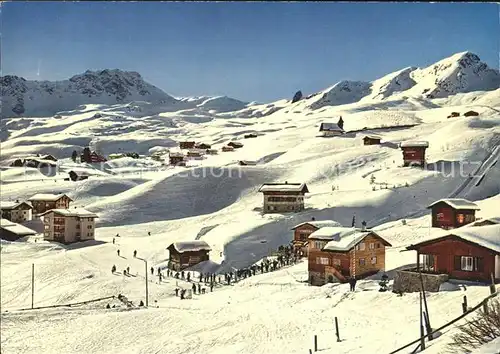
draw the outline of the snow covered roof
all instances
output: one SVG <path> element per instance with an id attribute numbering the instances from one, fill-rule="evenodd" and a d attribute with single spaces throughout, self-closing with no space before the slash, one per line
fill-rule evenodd
<path id="1" fill-rule="evenodd" d="M 268 183 L 264 184 L 260 187 L 259 192 L 294 192 L 309 193 L 309 191 L 306 184 L 304 183 L 290 183 L 284 182 L 286 183 Z"/>
<path id="2" fill-rule="evenodd" d="M 333 227 L 322 227 L 314 232 L 310 235 L 309 235 L 308 239 L 312 239 L 329 240 L 339 239 L 348 235 L 356 232 L 358 230 L 353 227 L 345 227 L 339 226 Z"/>
<path id="3" fill-rule="evenodd" d="M 10 210 L 15 209 L 21 205 L 24 204 L 31 209 L 32 207 L 31 205 L 25 202 L 20 202 L 4 201 L 0 201 L 0 209 L 5 210 Z"/>
<path id="4" fill-rule="evenodd" d="M 184 154 L 181 152 L 170 152 L 169 155 L 171 157 L 184 157 Z"/>
<path id="5" fill-rule="evenodd" d="M 338 131 L 342 132 L 344 131 L 343 129 L 339 127 L 337 123 L 321 123 L 320 127 L 320 131 Z"/>
<path id="6" fill-rule="evenodd" d="M 373 139 L 381 139 L 381 137 L 376 135 L 365 135 L 363 139 L 368 139 L 366 138 Z"/>
<path id="7" fill-rule="evenodd" d="M 421 245 L 431 243 L 452 236 L 454 236 L 494 251 L 500 254 L 500 223 L 495 225 L 468 227 L 463 227 L 452 230 L 444 230 L 431 237 L 427 238 L 420 242 L 407 247 L 408 250 L 412 250 L 417 248 Z"/>
<path id="8" fill-rule="evenodd" d="M 433 203 L 426 208 L 431 208 L 435 205 L 442 202 L 445 203 L 451 207 L 458 210 L 480 210 L 479 206 L 476 204 L 472 202 L 465 199 L 459 198 L 451 198 L 447 199 L 441 199 Z"/>
<path id="9" fill-rule="evenodd" d="M 293 227 L 291 230 L 295 230 L 297 228 L 306 224 L 312 225 L 313 226 L 319 229 L 319 228 L 328 227 L 337 227 L 341 226 L 341 224 L 335 221 L 331 220 L 320 220 L 318 221 L 314 220 L 310 220 L 312 221 L 303 222 Z"/>
<path id="10" fill-rule="evenodd" d="M 45 212 L 40 215 L 44 215 L 49 213 L 53 213 L 69 217 L 91 217 L 98 218 L 97 214 L 94 213 L 82 208 L 75 208 L 71 209 L 52 209 Z"/>
<path id="11" fill-rule="evenodd" d="M 73 199 L 69 198 L 66 194 L 37 194 L 27 199 L 30 201 L 56 201 L 65 196 L 71 200 Z"/>
<path id="12" fill-rule="evenodd" d="M 401 142 L 400 145 L 401 148 L 406 147 L 429 147 L 429 142 L 427 141 L 407 141 L 405 142 Z"/>
<path id="13" fill-rule="evenodd" d="M 200 240 L 194 240 L 192 241 L 186 241 L 176 242 L 170 245 L 167 249 L 168 249 L 173 246 L 173 247 L 176 251 L 180 253 L 187 252 L 194 252 L 203 250 L 210 251 L 211 251 L 211 249 L 209 245 L 204 241 Z"/>
<path id="14" fill-rule="evenodd" d="M 350 233 L 346 233 L 342 235 L 338 238 L 332 240 L 326 244 L 323 248 L 323 250 L 328 251 L 336 251 L 345 252 L 350 250 L 360 242 L 367 236 L 372 235 L 379 237 L 387 247 L 392 245 L 377 234 L 371 230 L 365 230 L 355 229 L 355 231 Z"/>
<path id="15" fill-rule="evenodd" d="M 10 232 L 17 235 L 22 236 L 31 235 L 35 235 L 36 233 L 37 232 L 24 226 L 10 221 L 4 218 L 0 219 L 0 228 Z"/>

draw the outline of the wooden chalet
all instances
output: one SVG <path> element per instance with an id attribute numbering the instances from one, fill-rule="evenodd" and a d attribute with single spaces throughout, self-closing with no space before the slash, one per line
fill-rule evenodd
<path id="1" fill-rule="evenodd" d="M 409 141 L 400 143 L 400 147 L 403 152 L 403 166 L 419 166 L 423 167 L 425 164 L 425 152 L 429 145 L 428 141 Z"/>
<path id="2" fill-rule="evenodd" d="M 328 282 L 346 282 L 351 277 L 359 279 L 385 270 L 385 248 L 392 245 L 372 230 L 342 227 L 323 227 L 309 235 L 308 264 L 309 280 L 312 285 L 323 285 Z"/>
<path id="3" fill-rule="evenodd" d="M 14 223 L 21 223 L 27 221 L 32 220 L 32 211 L 33 207 L 30 204 L 16 200 L 15 202 L 7 201 L 1 201 L 0 203 L 1 217 Z"/>
<path id="4" fill-rule="evenodd" d="M 73 170 L 68 173 L 69 175 L 70 180 L 73 181 L 85 180 L 89 178 L 90 174 L 84 171 L 73 171 Z"/>
<path id="5" fill-rule="evenodd" d="M 319 131 L 321 132 L 324 137 L 337 136 L 343 135 L 345 132 L 343 128 L 341 127 L 336 123 L 321 123 Z"/>
<path id="6" fill-rule="evenodd" d="M 363 140 L 364 145 L 379 145 L 381 142 L 381 138 L 377 136 L 373 135 L 368 135 L 364 137 Z"/>
<path id="7" fill-rule="evenodd" d="M 24 165 L 24 160 L 22 159 L 15 159 L 15 160 L 11 162 L 10 167 L 23 167 Z"/>
<path id="8" fill-rule="evenodd" d="M 248 134 L 245 134 L 244 137 L 246 139 L 251 138 L 255 138 L 259 135 L 252 133 Z"/>
<path id="9" fill-rule="evenodd" d="M 452 118 L 461 116 L 460 115 L 460 113 L 458 112 L 450 112 L 452 113 L 448 116 L 446 117 L 448 118 Z"/>
<path id="10" fill-rule="evenodd" d="M 210 246 L 205 241 L 195 240 L 191 241 L 176 242 L 167 247 L 169 254 L 169 260 L 168 267 L 173 270 L 178 271 L 188 268 L 204 261 L 209 260 L 209 253 L 211 250 Z"/>
<path id="11" fill-rule="evenodd" d="M 195 144 L 195 148 L 197 149 L 208 150 L 206 149 L 211 149 L 211 145 L 210 144 L 202 143 L 197 143 L 199 144 Z"/>
<path id="12" fill-rule="evenodd" d="M 34 157 L 30 158 L 24 159 L 23 166 L 31 168 L 36 168 L 40 169 L 47 168 L 56 168 L 57 164 L 57 163 L 51 160 L 45 160 L 38 157 Z"/>
<path id="13" fill-rule="evenodd" d="M 232 147 L 235 149 L 242 148 L 243 146 L 243 144 L 239 142 L 231 142 L 226 145 Z"/>
<path id="14" fill-rule="evenodd" d="M 292 246 L 295 253 L 296 254 L 302 257 L 307 257 L 308 253 L 308 238 L 312 233 L 316 231 L 322 227 L 336 227 L 341 226 L 338 222 L 331 220 L 326 220 L 316 221 L 314 217 L 309 221 L 303 222 L 295 226 L 291 229 L 294 233 L 292 242 Z"/>
<path id="15" fill-rule="evenodd" d="M 84 209 L 76 207 L 72 209 L 51 209 L 42 214 L 44 225 L 44 240 L 59 242 L 64 244 L 68 244 L 76 242 L 86 241 L 95 239 L 95 219 L 98 218 L 97 214 Z"/>
<path id="16" fill-rule="evenodd" d="M 500 280 L 500 224 L 476 227 L 464 227 L 449 231 L 441 231 L 439 235 L 434 236 L 419 243 L 408 246 L 406 250 L 413 250 L 417 252 L 417 268 L 426 273 L 437 274 L 445 274 L 454 279 L 486 282 L 491 283 L 491 274 L 496 280 Z"/>
<path id="17" fill-rule="evenodd" d="M 234 147 L 230 146 L 223 146 L 222 149 L 223 152 L 230 152 L 234 151 Z"/>
<path id="18" fill-rule="evenodd" d="M 434 202 L 426 208 L 431 209 L 432 219 L 432 227 L 438 227 L 444 229 L 451 229 L 460 227 L 472 223 L 476 220 L 475 212 L 480 209 L 477 204 L 474 203 L 465 199 L 455 198 L 451 199 L 442 199 Z"/>
<path id="19" fill-rule="evenodd" d="M 38 233 L 33 230 L 22 225 L 18 224 L 6 219 L 0 218 L 0 238 L 7 241 L 15 241 L 23 237 L 36 235 Z"/>
<path id="20" fill-rule="evenodd" d="M 175 152 L 170 152 L 169 155 L 169 161 L 170 165 L 181 166 L 185 166 L 185 158 L 184 154 Z"/>
<path id="21" fill-rule="evenodd" d="M 198 150 L 189 150 L 187 153 L 187 157 L 191 158 L 198 159 L 202 158 L 203 156 L 202 152 Z"/>
<path id="22" fill-rule="evenodd" d="M 287 181 L 284 183 L 271 183 L 263 184 L 258 191 L 264 194 L 263 213 L 286 212 L 295 212 L 304 210 L 304 197 L 305 193 L 309 193 L 308 186 L 304 183 L 288 183 Z"/>
<path id="23" fill-rule="evenodd" d="M 65 194 L 37 194 L 28 199 L 31 203 L 33 207 L 33 214 L 40 214 L 52 209 L 68 209 L 71 201 L 74 201 Z"/>
<path id="24" fill-rule="evenodd" d="M 218 150 L 216 149 L 208 149 L 204 152 L 208 155 L 216 155 L 218 154 Z"/>
<path id="25" fill-rule="evenodd" d="M 473 116 L 479 116 L 479 113 L 475 111 L 471 111 L 473 110 L 469 111 L 468 111 L 464 113 L 465 118 L 466 117 Z"/>
<path id="26" fill-rule="evenodd" d="M 90 162 L 93 163 L 98 163 L 105 162 L 108 160 L 103 156 L 98 154 L 97 152 L 93 151 L 90 155 Z"/>
<path id="27" fill-rule="evenodd" d="M 183 141 L 179 143 L 180 149 L 191 149 L 195 148 L 196 142 L 194 141 Z"/>

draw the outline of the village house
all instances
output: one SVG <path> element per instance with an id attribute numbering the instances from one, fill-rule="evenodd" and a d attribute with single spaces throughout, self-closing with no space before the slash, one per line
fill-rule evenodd
<path id="1" fill-rule="evenodd" d="M 461 116 L 460 115 L 460 113 L 458 112 L 450 112 L 452 113 L 448 116 L 446 117 L 448 118 L 452 118 Z"/>
<path id="2" fill-rule="evenodd" d="M 308 253 L 308 237 L 315 231 L 323 227 L 337 227 L 341 226 L 338 222 L 331 220 L 324 220 L 316 221 L 314 217 L 309 221 L 303 222 L 295 226 L 291 229 L 294 233 L 292 242 L 292 246 L 295 253 L 302 257 L 307 257 Z"/>
<path id="3" fill-rule="evenodd" d="M 23 237 L 36 235 L 36 231 L 19 224 L 6 219 L 0 218 L 0 238 L 7 241 L 15 241 Z"/>
<path id="4" fill-rule="evenodd" d="M 187 157 L 195 159 L 201 159 L 203 156 L 202 152 L 198 150 L 189 150 L 187 153 Z"/>
<path id="5" fill-rule="evenodd" d="M 381 138 L 375 135 L 368 135 L 364 137 L 363 140 L 364 145 L 379 145 L 381 142 Z"/>
<path id="6" fill-rule="evenodd" d="M 423 167 L 425 164 L 425 152 L 429 145 L 428 141 L 409 141 L 400 143 L 400 147 L 403 152 L 403 167 L 410 166 L 419 166 Z"/>
<path id="7" fill-rule="evenodd" d="M 46 211 L 42 214 L 44 223 L 44 240 L 58 242 L 66 244 L 83 241 L 91 240 L 95 240 L 95 220 L 98 216 L 96 214 L 81 208 L 75 208 L 73 209 L 54 209 Z"/>
<path id="8" fill-rule="evenodd" d="M 15 202 L 7 201 L 0 201 L 0 205 L 1 215 L 2 218 L 10 221 L 16 223 L 23 223 L 21 222 L 32 220 L 32 211 L 33 207 L 29 204 L 25 202 L 19 202 L 17 199 Z"/>
<path id="9" fill-rule="evenodd" d="M 90 153 L 90 162 L 93 163 L 98 163 L 105 162 L 108 160 L 103 156 L 94 151 Z"/>
<path id="10" fill-rule="evenodd" d="M 183 141 L 179 143 L 180 149 L 193 149 L 195 146 L 196 142 L 194 141 Z"/>
<path id="11" fill-rule="evenodd" d="M 336 123 L 321 123 L 319 131 L 322 132 L 323 137 L 339 136 L 344 134 L 346 132 Z"/>
<path id="12" fill-rule="evenodd" d="M 205 241 L 199 240 L 192 241 L 185 241 L 172 243 L 167 249 L 169 252 L 169 260 L 168 267 L 173 270 L 180 271 L 202 262 L 209 260 L 209 253 L 211 250 L 210 246 Z"/>
<path id="13" fill-rule="evenodd" d="M 223 146 L 222 149 L 223 152 L 230 152 L 234 151 L 234 147 L 230 146 Z"/>
<path id="14" fill-rule="evenodd" d="M 427 273 L 434 274 L 442 274 L 448 276 L 442 280 L 445 281 L 449 278 L 461 280 L 478 281 L 491 283 L 492 274 L 495 280 L 500 280 L 500 224 L 477 227 L 465 227 L 456 229 L 449 231 L 440 231 L 439 234 L 413 245 L 408 246 L 406 250 L 413 250 L 417 252 L 417 270 Z M 434 291 L 439 291 L 437 286 Z"/>
<path id="15" fill-rule="evenodd" d="M 185 156 L 180 152 L 170 152 L 169 155 L 169 161 L 170 165 L 181 166 L 185 166 L 185 159 L 184 161 Z"/>
<path id="16" fill-rule="evenodd" d="M 323 285 L 328 282 L 347 282 L 350 276 L 359 279 L 385 270 L 385 248 L 392 245 L 372 230 L 342 227 L 323 227 L 309 235 L 308 265 L 309 279 L 311 285 Z"/>
<path id="17" fill-rule="evenodd" d="M 252 138 L 256 138 L 257 136 L 257 134 L 253 133 L 249 133 L 251 134 L 245 134 L 244 137 L 245 139 Z"/>
<path id="18" fill-rule="evenodd" d="M 444 229 L 451 229 L 460 227 L 471 223 L 475 221 L 475 212 L 480 209 L 477 204 L 474 203 L 465 199 L 455 198 L 451 199 L 442 199 L 434 202 L 426 208 L 431 209 L 432 221 L 432 227 L 438 227 Z"/>
<path id="19" fill-rule="evenodd" d="M 65 194 L 37 194 L 28 199 L 31 203 L 33 207 L 33 214 L 37 215 L 45 212 L 52 209 L 68 209 L 71 201 L 74 201 Z"/>
<path id="20" fill-rule="evenodd" d="M 232 147 L 235 149 L 242 148 L 243 146 L 243 144 L 239 142 L 231 142 L 226 145 Z"/>
<path id="21" fill-rule="evenodd" d="M 304 197 L 305 193 L 309 193 L 308 186 L 304 183 L 289 183 L 287 182 L 283 183 L 271 183 L 263 184 L 258 191 L 264 194 L 263 213 L 284 212 L 294 211 L 295 212 L 304 210 Z"/>
<path id="22" fill-rule="evenodd" d="M 195 144 L 195 148 L 198 149 L 204 149 L 202 150 L 210 149 L 211 147 L 211 145 L 204 143 L 197 143 L 199 144 Z"/>
<path id="23" fill-rule="evenodd" d="M 469 111 L 468 111 L 464 113 L 465 118 L 466 117 L 473 116 L 479 116 L 479 113 L 475 111 L 471 111 L 473 110 Z"/>
<path id="24" fill-rule="evenodd" d="M 206 154 L 211 155 L 216 155 L 218 154 L 218 150 L 216 149 L 208 149 L 204 152 L 206 152 Z"/>
<path id="25" fill-rule="evenodd" d="M 89 173 L 84 171 L 73 171 L 73 170 L 68 173 L 70 178 L 72 182 L 73 181 L 85 180 L 89 178 Z"/>

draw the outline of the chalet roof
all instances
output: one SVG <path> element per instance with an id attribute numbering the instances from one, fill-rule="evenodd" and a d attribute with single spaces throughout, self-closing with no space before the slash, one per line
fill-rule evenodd
<path id="1" fill-rule="evenodd" d="M 446 199 L 441 199 L 433 203 L 426 208 L 431 208 L 435 205 L 442 202 L 457 210 L 480 210 L 479 206 L 476 204 L 472 202 L 465 199 L 459 198 L 450 198 Z"/>
<path id="2" fill-rule="evenodd" d="M 381 139 L 381 137 L 376 135 L 365 135 L 363 139 L 368 139 L 366 138 L 371 139 Z"/>
<path id="3" fill-rule="evenodd" d="M 259 192 L 294 192 L 309 193 L 309 191 L 306 184 L 304 183 L 267 183 L 265 184 L 264 184 L 260 187 Z"/>
<path id="4" fill-rule="evenodd" d="M 171 157 L 184 157 L 184 154 L 181 152 L 170 152 L 169 155 Z"/>
<path id="5" fill-rule="evenodd" d="M 303 222 L 293 227 L 291 230 L 295 230 L 297 228 L 306 224 L 312 225 L 313 226 L 319 229 L 319 228 L 328 227 L 337 227 L 341 226 L 341 224 L 335 221 L 331 220 L 323 220 L 315 221 L 317 220 L 313 220 L 309 221 Z"/>
<path id="6" fill-rule="evenodd" d="M 22 236 L 35 235 L 37 232 L 20 224 L 14 223 L 8 220 L 2 218 L 1 220 L 0 218 L 0 228 L 10 232 L 19 236 Z"/>
<path id="7" fill-rule="evenodd" d="M 360 242 L 366 237 L 370 235 L 373 235 L 381 239 L 383 243 L 387 246 L 391 246 L 391 244 L 384 239 L 378 234 L 371 230 L 363 230 L 351 228 L 355 230 L 353 232 L 341 234 L 340 237 L 334 238 L 323 247 L 323 250 L 328 251 L 336 251 L 345 252 L 350 250 Z"/>
<path id="8" fill-rule="evenodd" d="M 308 238 L 309 239 L 329 240 L 340 239 L 357 231 L 357 229 L 353 227 L 346 227 L 323 227 L 310 234 Z"/>
<path id="9" fill-rule="evenodd" d="M 41 194 L 36 194 L 28 199 L 30 201 L 56 201 L 60 199 L 65 196 L 71 200 L 73 199 L 69 198 L 66 194 L 45 194 L 39 193 Z"/>
<path id="10" fill-rule="evenodd" d="M 210 251 L 211 251 L 211 247 L 204 241 L 200 240 L 194 240 L 192 241 L 187 241 L 175 242 L 168 247 L 167 249 L 173 246 L 173 247 L 176 251 L 180 253 L 189 252 L 195 252 L 203 250 Z"/>
<path id="11" fill-rule="evenodd" d="M 32 208 L 33 207 L 29 204 L 25 202 L 20 202 L 4 201 L 0 201 L 0 209 L 5 210 L 10 210 L 15 209 L 24 204 L 30 208 L 31 210 Z"/>
<path id="12" fill-rule="evenodd" d="M 40 215 L 43 215 L 53 213 L 69 217 L 89 217 L 98 218 L 97 214 L 94 213 L 82 208 L 75 208 L 71 209 L 52 209 L 45 212 Z"/>
<path id="13" fill-rule="evenodd" d="M 475 227 L 479 224 L 484 222 L 487 221 L 491 222 L 491 224 L 500 224 L 500 217 L 490 217 L 486 218 L 482 218 L 475 221 L 466 225 L 462 226 L 463 227 Z"/>
<path id="14" fill-rule="evenodd" d="M 412 250 L 417 248 L 422 245 L 435 242 L 448 237 L 453 236 L 457 237 L 461 239 L 478 245 L 494 251 L 500 254 L 500 223 L 495 225 L 468 227 L 463 227 L 452 230 L 443 230 L 431 237 L 427 238 L 420 242 L 407 247 L 408 250 Z"/>
<path id="15" fill-rule="evenodd" d="M 320 127 L 320 131 L 337 131 L 341 132 L 345 131 L 343 129 L 339 127 L 337 123 L 321 123 Z"/>
<path id="16" fill-rule="evenodd" d="M 429 147 L 429 142 L 427 141 L 406 141 L 400 143 L 400 148 L 409 147 Z"/>

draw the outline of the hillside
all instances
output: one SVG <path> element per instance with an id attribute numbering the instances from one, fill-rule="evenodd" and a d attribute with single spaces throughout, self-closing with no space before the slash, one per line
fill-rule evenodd
<path id="1" fill-rule="evenodd" d="M 393 244 L 386 254 L 386 270 L 392 278 L 395 269 L 415 263 L 415 252 L 401 252 L 403 248 L 432 234 L 428 204 L 445 197 L 463 197 L 478 202 L 480 217 L 497 216 L 500 193 L 500 89 L 492 85 L 499 72 L 485 68 L 470 53 L 461 53 L 436 63 L 437 69 L 407 67 L 369 83 L 345 81 L 291 104 L 290 99 L 250 104 L 224 96 L 179 98 L 149 90 L 156 100 L 141 95 L 134 85 L 122 101 L 98 102 L 106 93 L 99 91 L 94 102 L 75 92 L 79 104 L 62 106 L 52 103 L 60 116 L 10 117 L 2 119 L 0 174 L 2 200 L 26 199 L 37 193 L 67 193 L 74 201 L 71 206 L 83 207 L 98 214 L 95 242 L 68 246 L 45 242 L 38 235 L 18 242 L 1 241 L 1 304 L 2 349 L 7 352 L 152 353 L 307 353 L 317 333 L 321 353 L 387 353 L 418 337 L 418 293 L 405 294 L 379 293 L 377 277 L 360 281 L 356 292 L 350 294 L 348 285 L 307 286 L 307 262 L 252 277 L 230 286 L 217 286 L 213 292 L 181 302 L 173 289 L 192 285 L 169 277 L 160 284 L 155 277 L 149 279 L 150 308 L 128 310 L 115 300 L 108 301 L 117 308 L 105 309 L 106 302 L 69 308 L 17 311 L 31 305 L 31 264 L 35 263 L 35 302 L 37 306 L 71 303 L 124 293 L 135 304 L 144 299 L 144 258 L 152 268 L 163 267 L 169 255 L 166 249 L 173 241 L 201 239 L 211 245 L 210 266 L 223 272 L 250 266 L 291 240 L 293 225 L 312 219 L 332 219 L 349 227 L 355 214 L 358 227 L 363 220 Z M 262 195 L 257 191 L 263 182 L 306 182 L 310 191 L 305 198 L 305 211 L 295 213 L 262 214 Z M 178 142 L 188 140 L 208 143 L 220 153 L 188 161 L 187 167 L 166 166 L 148 156 L 155 151 L 178 151 Z M 429 294 L 428 300 L 434 329 L 460 314 L 463 290 Z M 429 141 L 424 169 L 402 167 L 402 154 L 397 144 L 405 140 Z M 107 155 L 120 152 L 136 152 L 142 155 L 138 160 L 127 156 L 100 164 L 73 163 L 70 152 L 89 145 Z M 51 171 L 9 166 L 10 161 L 37 153 L 57 156 L 57 169 Z M 338 137 L 323 138 L 318 130 L 322 122 L 337 122 L 342 115 L 346 134 Z M 452 328 L 430 344 L 425 353 L 443 353 L 456 328 Z M 482 300 L 490 290 L 478 284 L 467 286 L 468 301 L 472 306 Z M 72 169 L 87 172 L 90 179 L 74 182 L 64 180 Z M 374 133 L 383 139 L 381 145 L 363 145 L 363 136 Z M 334 342 L 333 317 L 339 317 L 342 342 Z M 230 153 L 219 150 L 230 141 L 242 142 L 243 147 Z M 465 79 L 448 84 L 460 71 Z M 240 160 L 256 162 L 250 166 L 238 166 Z M 26 109 L 37 110 L 44 105 L 36 103 Z M 131 276 L 120 274 L 127 267 L 131 267 Z M 116 265 L 120 273 L 112 274 L 111 266 Z M 463 116 L 472 109 L 478 116 Z M 452 112 L 461 113 L 458 117 L 448 118 Z M 75 341 L 74 328 L 81 329 Z M 46 336 L 36 334 L 42 327 Z M 131 256 L 136 249 L 140 258 Z M 251 132 L 257 137 L 244 138 Z"/>

